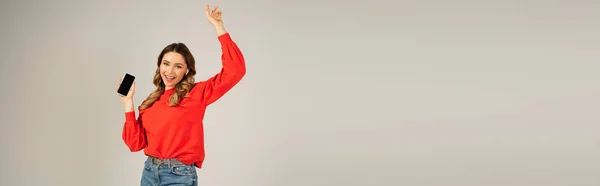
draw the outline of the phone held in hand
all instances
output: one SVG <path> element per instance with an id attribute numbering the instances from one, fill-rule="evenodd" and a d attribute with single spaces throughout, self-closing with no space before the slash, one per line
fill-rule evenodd
<path id="1" fill-rule="evenodd" d="M 124 96 L 127 96 L 128 93 L 131 88 L 133 83 L 136 77 L 128 73 L 126 73 L 121 83 L 117 92 L 118 93 Z"/>

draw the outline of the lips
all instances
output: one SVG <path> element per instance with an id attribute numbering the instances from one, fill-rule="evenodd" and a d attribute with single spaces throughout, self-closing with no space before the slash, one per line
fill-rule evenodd
<path id="1" fill-rule="evenodd" d="M 169 76 L 165 75 L 164 78 L 165 76 L 165 83 L 170 83 L 168 84 L 174 83 L 175 79 L 175 76 Z"/>

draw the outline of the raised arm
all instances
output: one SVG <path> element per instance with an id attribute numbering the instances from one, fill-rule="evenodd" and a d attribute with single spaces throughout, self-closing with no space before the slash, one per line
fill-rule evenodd
<path id="1" fill-rule="evenodd" d="M 221 71 L 207 80 L 197 83 L 203 91 L 199 91 L 203 93 L 202 98 L 204 103 L 208 105 L 216 101 L 237 84 L 242 79 L 246 72 L 245 61 L 241 51 L 233 40 L 232 40 L 230 35 L 226 30 L 221 19 L 221 11 L 216 7 L 211 11 L 207 5 L 206 10 L 207 18 L 214 27 L 217 34 L 220 45 L 221 45 L 222 53 L 221 57 L 222 67 Z"/>
<path id="2" fill-rule="evenodd" d="M 135 93 L 135 83 L 134 81 L 127 95 L 118 95 L 124 104 L 125 108 L 125 122 L 123 128 L 122 134 L 122 138 L 131 151 L 134 152 L 138 151 L 146 147 L 147 144 L 144 130 L 141 123 L 141 111 L 140 116 L 137 120 L 135 117 L 134 105 L 133 101 L 133 97 Z M 117 91 L 122 80 L 120 77 L 119 84 L 116 88 Z"/>
<path id="3" fill-rule="evenodd" d="M 228 33 L 218 37 L 221 44 L 222 52 L 221 59 L 222 63 L 222 67 L 220 72 L 207 80 L 199 83 L 202 87 L 204 89 L 203 94 L 203 101 L 208 105 L 216 101 L 237 84 L 242 79 L 246 72 L 245 62 L 242 53 L 236 45 L 231 39 Z"/>

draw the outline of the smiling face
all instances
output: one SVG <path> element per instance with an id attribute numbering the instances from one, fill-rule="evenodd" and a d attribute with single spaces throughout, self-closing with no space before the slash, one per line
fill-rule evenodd
<path id="1" fill-rule="evenodd" d="M 166 90 L 174 88 L 186 75 L 188 71 L 188 66 L 184 57 L 184 56 L 176 52 L 167 52 L 162 58 L 161 63 L 159 67 L 159 72 L 162 79 L 165 85 Z"/>

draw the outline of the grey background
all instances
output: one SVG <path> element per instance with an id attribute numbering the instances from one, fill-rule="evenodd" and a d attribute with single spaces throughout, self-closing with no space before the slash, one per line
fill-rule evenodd
<path id="1" fill-rule="evenodd" d="M 186 42 L 197 59 L 198 81 L 210 77 L 220 69 L 220 48 L 214 31 L 204 17 L 204 4 L 219 5 L 223 11 L 226 27 L 243 51 L 248 64 L 248 74 L 240 84 L 207 110 L 205 121 L 207 158 L 203 169 L 199 170 L 199 185 L 291 186 L 310 185 L 420 185 L 502 186 L 506 185 L 585 186 L 600 185 L 599 93 L 600 27 L 597 20 L 600 14 L 598 1 L 441 1 L 260 1 L 4 1 L 0 3 L 2 103 L 1 128 L 0 185 L 138 185 L 144 160 L 142 152 L 130 153 L 120 138 L 124 117 L 123 105 L 114 91 L 118 78 L 127 72 L 137 76 L 136 106 L 152 91 L 151 79 L 155 69 L 155 59 L 163 47 L 172 42 Z"/>

